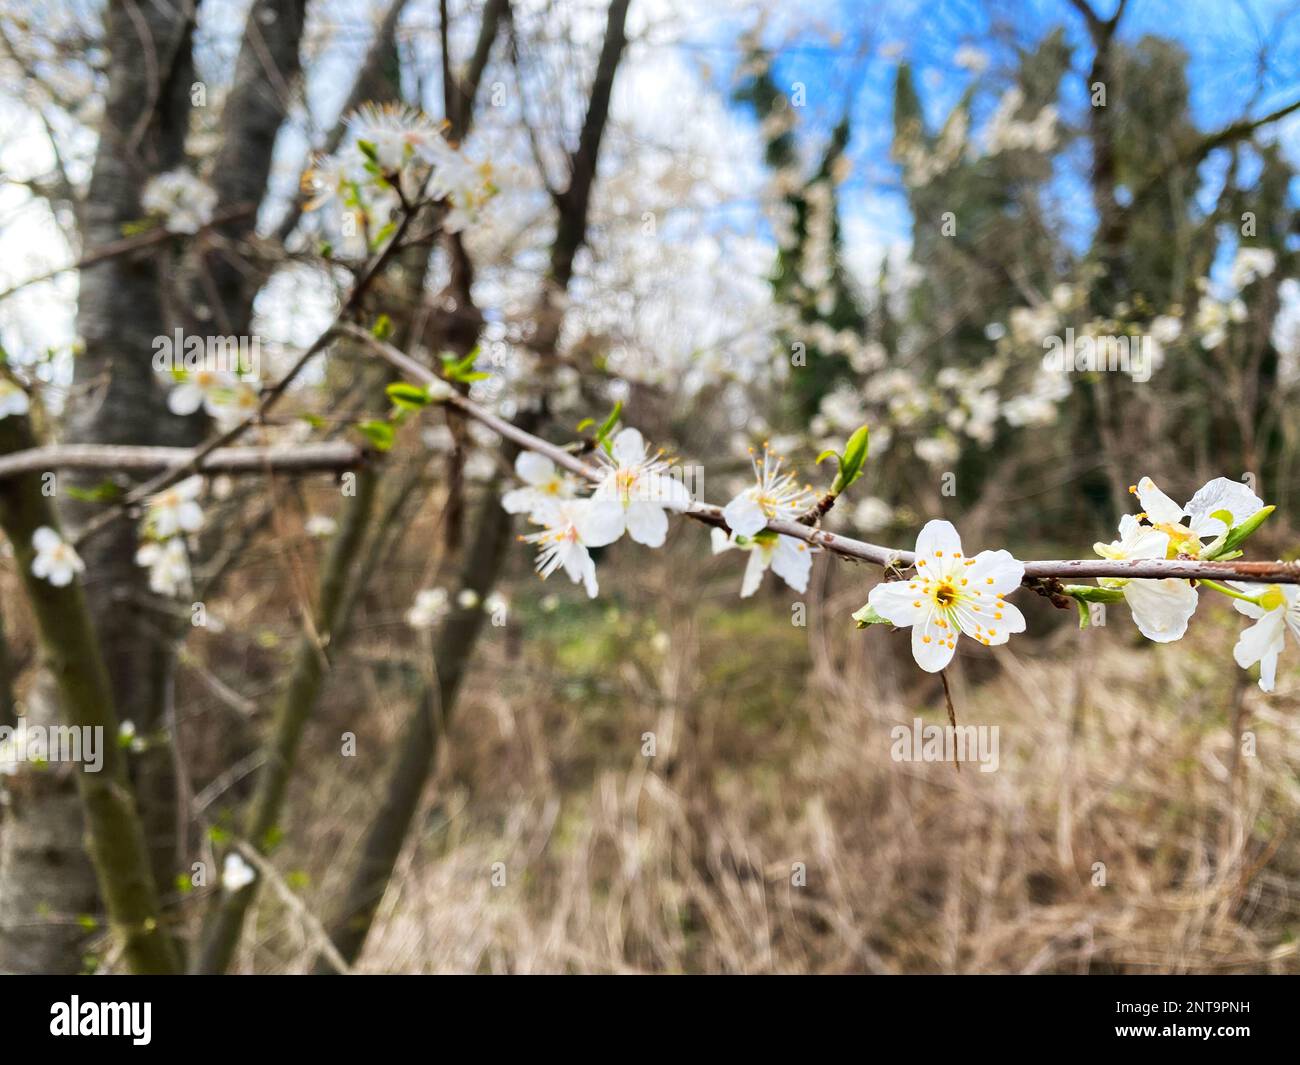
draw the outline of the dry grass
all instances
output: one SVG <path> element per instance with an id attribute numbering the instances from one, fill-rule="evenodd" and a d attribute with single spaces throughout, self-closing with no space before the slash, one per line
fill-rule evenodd
<path id="1" fill-rule="evenodd" d="M 652 561 L 617 550 L 602 566 L 603 599 L 591 606 L 564 585 L 561 609 L 541 614 L 535 581 L 516 581 L 513 637 L 489 628 L 423 812 L 360 966 L 370 971 L 609 972 L 1296 972 L 1300 910 L 1300 840 L 1293 829 L 1300 800 L 1300 676 L 1287 670 L 1267 700 L 1230 661 L 1237 623 L 1217 603 L 1204 606 L 1187 640 L 1166 648 L 1143 643 L 1120 607 L 1107 628 L 1076 633 L 1072 618 L 1031 603 L 1033 632 L 994 653 L 979 648 L 956 669 L 954 691 L 962 723 L 1000 726 L 1001 766 L 995 773 L 890 759 L 891 725 L 945 719 L 940 688 L 911 665 L 905 637 L 843 626 L 870 582 L 865 571 L 819 565 L 806 629 L 789 624 L 791 595 L 768 588 L 747 605 L 734 599 L 739 573 L 734 558 L 700 562 L 690 529 Z M 310 872 L 309 905 L 328 910 L 379 784 L 384 749 L 405 709 L 400 690 L 363 647 L 347 676 L 340 678 L 293 805 L 291 833 L 277 863 Z M 264 900 L 256 967 L 302 968 L 311 946 L 298 922 Z M 333 743 L 358 712 L 363 753 L 337 772 Z M 1234 727 L 1254 734 L 1256 754 L 1238 757 Z M 645 732 L 659 745 L 653 764 L 640 754 Z M 796 862 L 806 867 L 806 886 L 791 884 Z M 386 649 L 393 630 L 378 629 L 372 642 Z M 1095 863 L 1105 863 L 1105 886 L 1094 885 Z M 503 863 L 505 885 L 493 885 L 494 863 Z"/>

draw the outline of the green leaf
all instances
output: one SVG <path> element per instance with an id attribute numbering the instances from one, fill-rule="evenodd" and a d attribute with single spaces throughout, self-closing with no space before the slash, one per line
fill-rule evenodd
<path id="1" fill-rule="evenodd" d="M 598 438 L 603 440 L 613 429 L 617 424 L 623 408 L 623 404 L 621 400 L 615 402 L 615 404 L 610 413 L 601 427 L 598 433 Z"/>
<path id="2" fill-rule="evenodd" d="M 612 453 L 612 448 L 608 439 L 613 430 L 617 425 L 624 405 L 619 399 L 615 404 L 610 413 L 595 434 L 595 441 L 608 453 Z"/>
<path id="3" fill-rule="evenodd" d="M 462 358 L 458 359 L 453 355 L 445 353 L 441 356 L 443 364 L 443 374 L 446 379 L 464 383 L 469 383 L 487 378 L 488 374 L 474 371 L 474 366 L 480 354 L 480 350 L 477 346 Z"/>
<path id="4" fill-rule="evenodd" d="M 840 469 L 831 490 L 832 494 L 837 496 L 847 489 L 861 476 L 869 451 L 869 426 L 863 425 L 854 432 L 846 443 L 844 452 L 839 461 Z"/>
<path id="5" fill-rule="evenodd" d="M 356 427 L 378 451 L 387 452 L 392 448 L 395 437 L 395 432 L 393 427 L 389 422 L 377 420 L 371 420 L 359 423 Z"/>
<path id="6" fill-rule="evenodd" d="M 816 464 L 820 465 L 822 461 L 829 457 L 834 457 L 839 461 L 839 453 L 831 449 L 827 449 L 818 456 L 816 460 Z"/>
<path id="7" fill-rule="evenodd" d="M 1233 551 L 1258 529 L 1258 528 L 1276 508 L 1272 505 L 1264 507 L 1238 526 L 1230 530 L 1223 539 L 1222 544 L 1217 546 L 1212 555 L 1208 556 L 1221 561 L 1226 554 Z"/>
<path id="8" fill-rule="evenodd" d="M 1075 599 L 1079 615 L 1079 628 L 1082 630 L 1089 627 L 1091 619 L 1091 613 L 1087 604 L 1079 599 Z"/>
<path id="9" fill-rule="evenodd" d="M 575 427 L 575 432 L 581 433 L 595 424 L 594 418 L 588 417 L 579 422 Z"/>
<path id="10" fill-rule="evenodd" d="M 371 329 L 371 333 L 375 338 L 383 340 L 392 335 L 393 329 L 393 323 L 389 315 L 385 313 L 380 313 Z"/>
<path id="11" fill-rule="evenodd" d="M 378 163 L 377 149 L 373 143 L 365 140 L 357 140 L 357 147 L 367 159 L 376 164 Z"/>
<path id="12" fill-rule="evenodd" d="M 116 499 L 122 495 L 122 486 L 110 481 L 104 481 L 92 488 L 86 489 L 75 486 L 67 486 L 65 490 L 70 497 L 79 501 L 88 502 L 108 502 Z"/>
<path id="13" fill-rule="evenodd" d="M 868 603 L 851 615 L 857 624 L 857 628 L 863 628 L 875 624 L 889 624 L 888 620 L 882 616 Z"/>
<path id="14" fill-rule="evenodd" d="M 406 382 L 398 382 L 387 385 L 386 393 L 390 400 L 400 409 L 408 411 L 414 411 L 422 409 L 431 402 L 431 398 L 425 388 Z"/>
<path id="15" fill-rule="evenodd" d="M 1067 585 L 1062 588 L 1063 593 L 1079 602 L 1100 603 L 1111 603 L 1123 601 L 1123 592 L 1119 589 L 1088 585 Z"/>

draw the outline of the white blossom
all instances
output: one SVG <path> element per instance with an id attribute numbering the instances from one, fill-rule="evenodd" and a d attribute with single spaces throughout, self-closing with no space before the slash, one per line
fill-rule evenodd
<path id="1" fill-rule="evenodd" d="M 1189 581 L 1171 578 L 1153 579 L 1098 578 L 1099 586 L 1121 591 L 1135 623 L 1143 635 L 1155 642 L 1166 643 L 1182 638 L 1198 603 L 1198 593 Z M 1117 560 L 1163 559 L 1167 557 L 1170 540 L 1168 533 L 1142 524 L 1132 515 L 1123 515 L 1119 525 L 1119 539 L 1108 544 L 1096 543 L 1093 548 L 1101 557 Z"/>
<path id="2" fill-rule="evenodd" d="M 1295 585 L 1254 585 L 1235 581 L 1228 584 L 1261 601 L 1257 604 L 1234 598 L 1233 605 L 1237 611 L 1256 621 L 1242 632 L 1234 648 L 1234 660 L 1244 669 L 1256 664 L 1260 665 L 1259 687 L 1266 692 L 1274 691 L 1278 659 L 1285 646 L 1285 634 L 1288 628 L 1296 640 L 1300 641 L 1300 589 Z"/>
<path id="3" fill-rule="evenodd" d="M 145 212 L 162 218 L 164 227 L 170 232 L 192 234 L 210 222 L 217 203 L 217 193 L 186 168 L 182 167 L 153 177 L 145 187 L 141 197 L 141 205 Z"/>
<path id="4" fill-rule="evenodd" d="M 0 421 L 11 415 L 26 415 L 30 408 L 30 398 L 24 389 L 12 381 L 0 376 Z"/>
<path id="5" fill-rule="evenodd" d="M 1238 291 L 1247 287 L 1258 279 L 1271 276 L 1276 264 L 1276 254 L 1270 249 L 1254 247 L 1239 247 L 1231 268 L 1230 283 Z"/>
<path id="6" fill-rule="evenodd" d="M 535 568 L 544 580 L 561 567 L 574 583 L 582 583 L 591 599 L 599 593 L 594 562 L 589 556 L 588 546 L 598 546 L 585 539 L 581 529 L 590 525 L 589 510 L 594 504 L 588 499 L 563 500 L 548 507 L 538 517 L 545 530 L 521 537 L 522 541 L 538 545 L 539 551 Z M 603 543 L 613 542 L 604 538 Z"/>
<path id="7" fill-rule="evenodd" d="M 749 558 L 742 581 L 741 598 L 751 597 L 760 586 L 763 574 L 770 568 L 792 589 L 800 593 L 806 592 L 812 563 L 812 555 L 816 552 L 806 542 L 793 537 L 766 532 L 748 536 L 733 533 L 729 535 L 720 528 L 714 528 L 711 533 L 712 550 L 715 555 L 734 548 L 749 552 Z"/>
<path id="8" fill-rule="evenodd" d="M 64 587 L 71 583 L 75 575 L 84 571 L 85 564 L 73 547 L 69 544 L 53 529 L 47 526 L 40 526 L 32 535 L 32 545 L 36 553 L 30 570 L 36 577 L 47 580 L 56 587 Z"/>
<path id="9" fill-rule="evenodd" d="M 406 622 L 413 628 L 419 630 L 429 630 L 449 613 L 449 596 L 444 588 L 421 589 L 417 594 L 413 606 L 406 612 Z"/>
<path id="10" fill-rule="evenodd" d="M 582 524 L 581 541 L 588 546 L 594 547 L 612 543 L 626 532 L 635 541 L 649 547 L 659 547 L 665 542 L 668 525 L 666 510 L 683 511 L 691 505 L 690 495 L 682 483 L 671 475 L 669 462 L 661 460 L 662 451 L 650 457 L 639 430 L 628 428 L 620 431 L 614 438 L 609 455 L 600 450 L 597 455 L 605 471 L 586 509 L 577 511 Z"/>
<path id="11" fill-rule="evenodd" d="M 253 883 L 256 878 L 256 872 L 242 856 L 236 852 L 230 852 L 225 856 L 221 880 L 223 889 L 232 893 L 237 892 Z"/>
<path id="12" fill-rule="evenodd" d="M 1136 495 L 1150 524 L 1167 535 L 1178 553 L 1194 556 L 1199 555 L 1203 541 L 1215 539 L 1250 518 L 1263 508 L 1263 501 L 1242 483 L 1221 477 L 1211 480 L 1199 489 L 1185 507 L 1180 507 L 1154 484 L 1151 478 L 1145 476 L 1129 490 Z M 1224 513 L 1230 516 L 1230 525 L 1221 519 Z"/>
<path id="13" fill-rule="evenodd" d="M 189 591 L 191 584 L 191 571 L 188 557 L 183 540 L 179 537 L 173 537 L 164 541 L 150 540 L 140 546 L 136 554 L 136 564 L 149 568 L 149 587 L 155 594 L 172 597 Z"/>
<path id="14" fill-rule="evenodd" d="M 522 487 L 506 492 L 502 498 L 502 505 L 507 512 L 513 514 L 524 513 L 531 517 L 558 500 L 573 498 L 577 495 L 578 483 L 574 477 L 559 470 L 551 459 L 529 451 L 521 451 L 515 461 L 515 472 L 524 483 Z"/>
<path id="15" fill-rule="evenodd" d="M 158 539 L 166 539 L 182 533 L 193 533 L 200 530 L 204 520 L 202 510 L 196 499 L 203 488 L 203 478 L 199 475 L 194 475 L 146 499 L 144 524 L 147 531 Z"/>
<path id="16" fill-rule="evenodd" d="M 873 588 L 867 601 L 877 614 L 899 627 L 912 627 L 912 653 L 923 671 L 937 672 L 949 665 L 961 634 L 988 646 L 1004 644 L 1011 634 L 1025 631 L 1025 620 L 1018 609 L 1003 599 L 1018 588 L 1024 575 L 1024 566 L 1004 550 L 984 551 L 971 558 L 964 557 L 960 537 L 950 522 L 931 519 L 920 532 L 916 545 L 916 573 L 911 579 L 880 583 Z"/>
<path id="17" fill-rule="evenodd" d="M 761 456 L 756 456 L 753 449 L 749 449 L 756 483 L 736 495 L 723 509 L 723 517 L 733 534 L 745 537 L 753 537 L 772 520 L 795 520 L 817 501 L 810 485 L 798 485 L 796 470 L 783 470 L 783 457 L 775 454 L 766 443 Z"/>
<path id="18" fill-rule="evenodd" d="M 333 535 L 337 530 L 337 523 L 335 519 L 326 515 L 312 514 L 307 519 L 304 525 L 304 530 L 307 536 L 314 538 L 327 538 Z"/>

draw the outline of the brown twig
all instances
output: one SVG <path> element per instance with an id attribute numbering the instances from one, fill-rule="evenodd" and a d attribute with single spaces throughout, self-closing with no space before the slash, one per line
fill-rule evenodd
<path id="1" fill-rule="evenodd" d="M 1025 584 L 1043 579 L 1078 579 L 1102 577 L 1154 579 L 1234 579 L 1262 583 L 1300 584 L 1300 563 L 1173 560 L 1113 560 L 1100 558 L 1025 562 Z M 916 558 L 912 552 L 884 547 L 810 527 L 797 520 L 771 520 L 766 530 L 799 539 L 839 556 L 887 567 L 912 565 Z M 541 439 L 513 425 L 456 392 L 444 402 L 522 447 L 547 457 L 561 467 L 591 481 L 600 481 L 603 472 L 561 447 Z M 422 364 L 358 326 L 342 324 L 338 332 L 363 341 L 410 380 L 425 385 L 447 383 Z M 726 528 L 720 507 L 696 502 L 683 512 L 701 523 Z"/>

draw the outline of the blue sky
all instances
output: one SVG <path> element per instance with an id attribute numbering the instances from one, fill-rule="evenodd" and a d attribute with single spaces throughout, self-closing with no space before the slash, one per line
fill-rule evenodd
<path id="1" fill-rule="evenodd" d="M 973 44 L 988 54 L 991 66 L 978 79 L 987 88 L 976 104 L 976 117 L 987 116 L 1016 68 L 1016 48 L 1031 46 L 1060 24 L 1074 49 L 1072 72 L 1063 80 L 1061 102 L 1065 121 L 1079 122 L 1087 106 L 1084 77 L 1094 53 L 1082 18 L 1067 0 L 889 0 L 871 6 L 849 0 L 783 7 L 767 22 L 763 39 L 778 48 L 777 75 L 783 87 L 801 81 L 809 94 L 804 123 L 816 133 L 825 133 L 849 105 L 854 123 L 850 155 L 856 165 L 841 200 L 848 223 L 883 244 L 906 242 L 911 226 L 898 186 L 898 172 L 889 160 L 894 86 L 899 61 L 910 62 L 932 129 L 937 127 L 976 76 L 955 63 L 958 48 Z M 1173 38 L 1188 51 L 1193 114 L 1203 129 L 1213 131 L 1245 115 L 1262 115 L 1300 96 L 1300 8 L 1290 0 L 1131 0 L 1120 27 L 1120 39 L 1134 42 L 1149 34 Z M 1088 160 L 1081 147 L 1077 157 L 1062 160 L 1056 191 L 1068 214 L 1076 246 L 1084 246 L 1092 222 L 1083 181 Z M 738 27 L 753 24 L 742 15 L 738 22 L 716 24 L 718 85 L 727 84 L 738 57 L 733 41 Z M 1272 127 L 1290 157 L 1300 167 L 1300 115 Z M 1212 157 L 1202 172 L 1209 178 L 1222 164 Z M 1095 0 L 1103 16 L 1111 12 L 1114 0 Z"/>

